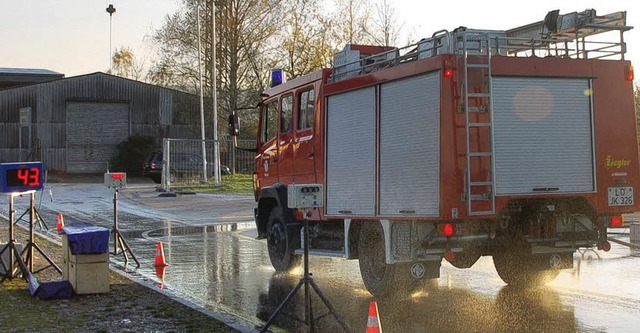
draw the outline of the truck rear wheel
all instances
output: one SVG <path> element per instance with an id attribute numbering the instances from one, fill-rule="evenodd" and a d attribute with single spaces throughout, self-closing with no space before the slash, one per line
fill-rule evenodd
<path id="1" fill-rule="evenodd" d="M 381 298 L 388 297 L 403 297 L 408 295 L 415 291 L 419 290 L 432 288 L 435 279 L 422 278 L 414 279 L 410 277 L 411 263 L 387 264 L 386 261 L 384 232 L 380 223 L 373 221 L 363 223 L 360 232 L 358 246 L 360 273 L 365 286 L 373 296 Z"/>
<path id="2" fill-rule="evenodd" d="M 516 249 L 506 249 L 496 252 L 493 256 L 494 265 L 498 274 L 503 281 L 509 285 L 519 287 L 537 287 L 542 286 L 556 278 L 559 273 L 559 269 L 550 268 L 546 269 L 541 268 L 533 264 L 533 257 L 524 250 Z"/>
<path id="3" fill-rule="evenodd" d="M 402 290 L 402 287 L 396 284 L 395 278 L 397 266 L 386 263 L 385 242 L 383 229 L 381 224 L 376 221 L 367 221 L 362 226 L 359 237 L 358 247 L 360 272 L 365 286 L 371 294 L 377 297 L 387 297 L 392 295 L 397 292 Z"/>
<path id="4" fill-rule="evenodd" d="M 267 228 L 267 243 L 269 256 L 273 267 L 279 272 L 292 270 L 300 265 L 301 261 L 301 256 L 295 255 L 294 251 L 295 251 L 293 239 L 295 232 L 288 227 L 284 221 L 281 208 L 277 207 L 272 208 L 268 219 Z"/>

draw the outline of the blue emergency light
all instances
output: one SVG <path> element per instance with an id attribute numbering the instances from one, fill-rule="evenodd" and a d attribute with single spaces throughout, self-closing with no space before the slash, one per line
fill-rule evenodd
<path id="1" fill-rule="evenodd" d="M 39 190 L 43 188 L 43 166 L 42 162 L 19 162 L 15 163 L 0 163 L 0 193 L 5 193 L 22 192 L 32 190 Z"/>
<path id="2" fill-rule="evenodd" d="M 286 82 L 286 77 L 285 73 L 283 69 L 273 69 L 271 73 L 271 87 L 274 87 Z"/>

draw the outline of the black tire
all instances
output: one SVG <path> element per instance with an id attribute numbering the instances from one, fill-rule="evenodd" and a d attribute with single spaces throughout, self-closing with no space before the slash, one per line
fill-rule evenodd
<path id="1" fill-rule="evenodd" d="M 532 264 L 532 256 L 523 250 L 513 249 L 505 249 L 501 251 L 497 251 L 493 256 L 494 265 L 499 276 L 504 282 L 511 286 L 523 288 L 533 288 L 542 286 L 556 278 L 559 273 L 559 269 L 541 269 Z"/>
<path id="2" fill-rule="evenodd" d="M 267 243 L 270 260 L 275 270 L 279 272 L 285 272 L 300 267 L 302 256 L 293 254 L 295 250 L 293 238 L 295 234 L 291 228 L 286 225 L 283 218 L 281 209 L 276 206 L 271 209 L 267 224 Z"/>
<path id="3" fill-rule="evenodd" d="M 358 246 L 360 272 L 365 286 L 370 293 L 376 297 L 381 298 L 395 296 L 402 292 L 408 290 L 402 286 L 406 285 L 396 282 L 396 270 L 399 268 L 394 265 L 386 264 L 385 243 L 382 225 L 376 221 L 367 221 L 361 227 L 360 232 Z"/>

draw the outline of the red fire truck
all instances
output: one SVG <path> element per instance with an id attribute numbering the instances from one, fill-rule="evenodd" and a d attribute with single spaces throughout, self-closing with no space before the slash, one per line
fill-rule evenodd
<path id="1" fill-rule="evenodd" d="M 367 289 L 377 297 L 419 289 L 438 276 L 443 258 L 458 268 L 469 268 L 482 256 L 492 256 L 498 275 L 509 285 L 538 286 L 556 277 L 560 269 L 573 267 L 573 253 L 579 248 L 609 249 L 606 227 L 621 223 L 622 214 L 640 210 L 637 186 L 640 174 L 632 82 L 634 69 L 625 57 L 626 11 L 599 16 L 594 10 L 564 14 L 552 10 L 542 21 L 504 31 L 461 28 L 439 31 L 411 46 L 404 48 L 348 45 L 334 57 L 334 67 L 305 75 L 267 89 L 260 104 L 254 175 L 256 225 L 260 238 L 266 238 L 273 268 L 282 272 L 300 264 L 302 213 L 287 206 L 287 187 L 293 184 L 321 184 L 323 207 L 309 211 L 309 253 L 359 260 L 362 278 Z"/>

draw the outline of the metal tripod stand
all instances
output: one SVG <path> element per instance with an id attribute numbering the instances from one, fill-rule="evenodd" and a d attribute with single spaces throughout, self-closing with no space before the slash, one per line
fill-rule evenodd
<path id="1" fill-rule="evenodd" d="M 49 228 L 44 221 L 39 212 L 34 206 L 31 207 L 26 210 L 16 220 L 14 223 L 15 224 L 17 223 L 28 213 L 35 216 L 35 222 L 36 220 L 38 224 L 40 228 L 40 229 L 44 229 L 49 230 Z M 34 222 L 29 222 L 32 223 Z"/>
<path id="2" fill-rule="evenodd" d="M 38 215 L 34 205 L 35 199 L 35 192 L 30 192 L 30 208 L 28 209 L 30 218 L 29 225 L 29 240 L 25 248 L 22 252 L 23 256 L 26 252 L 25 260 L 30 272 L 37 273 L 45 269 L 50 267 L 54 267 L 58 272 L 62 274 L 62 270 L 55 264 L 49 256 L 45 254 L 43 250 L 35 243 L 35 237 L 34 228 L 35 220 L 40 216 Z M 33 270 L 34 258 L 33 260 L 34 249 L 38 251 L 43 258 L 50 264 L 34 272 Z"/>
<path id="3" fill-rule="evenodd" d="M 22 277 L 26 280 L 29 272 L 16 246 L 16 241 L 14 235 L 14 217 L 15 213 L 14 202 L 14 196 L 35 191 L 27 191 L 29 192 L 17 193 L 10 193 L 9 206 L 9 227 L 7 244 L 0 250 L 0 262 L 4 271 L 0 283 L 7 279 L 14 279 L 15 264 L 17 263 L 22 273 Z M 8 262 L 8 266 L 1 257 L 5 251 L 9 251 Z"/>
<path id="4" fill-rule="evenodd" d="M 114 225 L 112 231 L 114 238 L 114 250 L 113 254 L 117 256 L 120 252 L 124 255 L 125 266 L 128 261 L 128 257 L 127 252 L 128 251 L 132 258 L 136 262 L 138 269 L 140 266 L 140 264 L 129 246 L 124 238 L 121 234 L 118 228 L 118 189 L 114 189 L 114 197 L 113 201 L 114 205 Z"/>
<path id="5" fill-rule="evenodd" d="M 315 320 L 313 317 L 313 310 L 311 304 L 310 285 L 329 310 L 329 314 L 333 314 L 336 319 L 346 332 L 350 332 L 346 323 L 336 314 L 335 310 L 313 279 L 309 271 L 309 262 L 308 255 L 309 245 L 308 216 L 311 214 L 305 208 L 304 213 L 304 242 L 303 247 L 304 257 L 303 259 L 304 273 L 296 287 L 292 290 L 274 312 L 261 330 L 261 333 L 266 332 L 277 316 L 284 307 L 288 301 L 292 299 L 300 288 L 304 286 L 305 321 L 310 333 L 315 331 Z"/>

